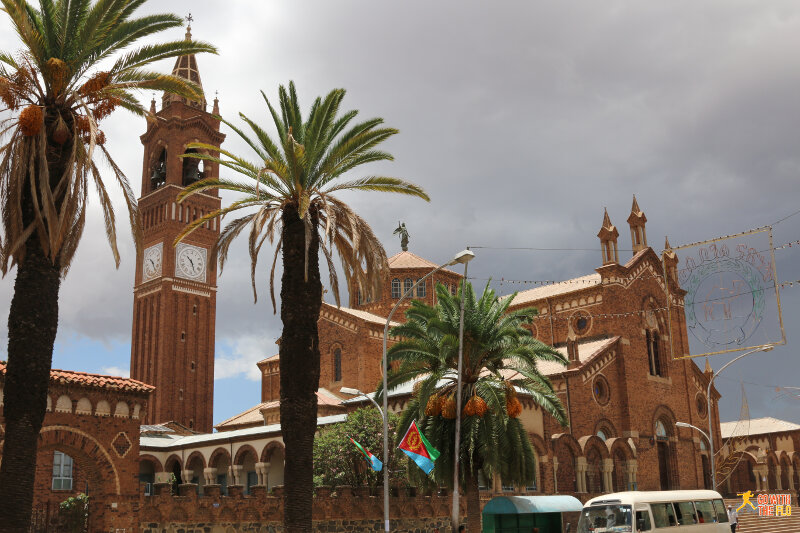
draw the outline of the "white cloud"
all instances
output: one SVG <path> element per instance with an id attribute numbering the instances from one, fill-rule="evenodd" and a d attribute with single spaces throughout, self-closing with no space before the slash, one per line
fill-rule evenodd
<path id="1" fill-rule="evenodd" d="M 256 365 L 258 361 L 277 353 L 277 347 L 268 335 L 251 335 L 240 337 L 236 339 L 223 339 L 221 343 L 217 344 L 218 350 L 215 360 L 215 380 L 242 377 L 252 381 L 260 381 L 260 373 Z"/>
<path id="2" fill-rule="evenodd" d="M 100 371 L 101 374 L 105 374 L 107 375 L 128 378 L 130 377 L 130 369 L 126 367 L 109 366 L 107 367 L 102 367 Z"/>

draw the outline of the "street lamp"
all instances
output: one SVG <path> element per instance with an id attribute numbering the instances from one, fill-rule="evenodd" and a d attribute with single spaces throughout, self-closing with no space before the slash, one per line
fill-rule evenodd
<path id="1" fill-rule="evenodd" d="M 707 389 L 707 411 L 709 424 L 708 437 L 713 436 L 712 425 L 711 394 L 711 389 L 714 379 L 726 368 L 733 363 L 745 357 L 754 353 L 771 351 L 774 347 L 771 343 L 764 346 L 751 350 L 733 359 L 724 365 L 716 372 L 711 377 Z M 710 464 L 713 490 L 717 490 L 716 474 L 715 470 L 714 439 L 709 437 L 710 449 Z"/>
<path id="2" fill-rule="evenodd" d="M 374 404 L 381 414 L 382 417 L 386 417 L 384 412 L 376 401 L 371 397 L 358 389 L 346 387 L 341 387 L 340 390 L 341 393 L 357 397 L 362 396 L 364 397 Z"/>
<path id="3" fill-rule="evenodd" d="M 695 426 L 684 422 L 676 422 L 675 424 L 677 427 L 681 427 L 693 429 L 697 431 L 706 438 L 707 442 L 711 442 L 709 435 L 706 432 Z"/>
<path id="4" fill-rule="evenodd" d="M 465 264 L 465 281 L 466 279 L 466 264 L 474 258 L 474 253 L 467 249 L 456 254 L 452 260 L 437 267 L 420 279 L 404 292 L 393 307 L 387 317 L 384 329 L 382 353 L 383 379 L 383 411 L 384 467 L 384 515 L 385 531 L 389 532 L 389 456 L 388 427 L 388 373 L 387 350 L 388 329 L 393 315 L 401 303 L 416 290 L 417 286 L 442 269 L 457 264 Z M 463 304 L 462 302 L 461 319 L 461 328 L 463 331 Z M 460 367 L 459 369 L 459 390 L 460 388 Z"/>

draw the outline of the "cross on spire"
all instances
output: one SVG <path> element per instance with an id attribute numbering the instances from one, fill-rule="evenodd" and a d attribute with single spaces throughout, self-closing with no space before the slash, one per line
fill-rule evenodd
<path id="1" fill-rule="evenodd" d="M 186 22 L 187 20 L 187 25 L 186 40 L 190 40 L 191 38 L 191 24 L 194 20 L 190 11 L 189 13 L 185 18 Z"/>

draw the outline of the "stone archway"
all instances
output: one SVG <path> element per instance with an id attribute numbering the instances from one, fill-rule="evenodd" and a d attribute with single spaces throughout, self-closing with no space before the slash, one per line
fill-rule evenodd
<path id="1" fill-rule="evenodd" d="M 571 494 L 579 492 L 585 492 L 584 481 L 584 475 L 585 463 L 580 446 L 573 436 L 568 434 L 563 433 L 552 436 L 553 444 L 553 459 L 555 474 L 556 493 L 563 494 Z"/>
<path id="2" fill-rule="evenodd" d="M 69 496 L 85 492 L 90 496 L 89 519 L 89 531 L 98 531 L 106 529 L 107 500 L 119 498 L 123 493 L 121 479 L 112 455 L 95 437 L 81 430 L 65 426 L 44 426 L 40 433 L 37 454 L 36 486 L 49 486 L 53 473 L 53 459 L 56 451 L 62 453 L 70 457 L 72 462 L 72 490 L 64 493 L 58 492 L 49 498 L 45 498 L 42 502 L 57 505 Z M 126 489 L 133 488 L 126 485 Z"/>
<path id="3" fill-rule="evenodd" d="M 757 461 L 755 457 L 749 452 L 743 451 L 736 451 L 725 461 L 731 463 L 731 470 L 728 477 L 727 485 L 731 494 L 741 493 L 750 490 L 755 491 L 757 487 L 757 482 L 755 468 Z"/>
<path id="4" fill-rule="evenodd" d="M 583 436 L 578 441 L 582 447 L 585 458 L 586 465 L 585 476 L 585 491 L 591 494 L 600 494 L 611 490 L 609 476 L 611 472 L 611 465 L 609 459 L 609 451 L 604 441 L 597 435 Z"/>
<path id="5" fill-rule="evenodd" d="M 243 486 L 244 494 L 249 494 L 251 487 L 259 484 L 256 465 L 259 456 L 255 450 L 251 445 L 247 444 L 239 448 L 235 455 L 234 461 L 232 467 L 232 472 L 234 476 L 236 484 Z"/>
<path id="6" fill-rule="evenodd" d="M 634 453 L 627 439 L 619 438 L 611 438 L 606 441 L 613 467 L 612 476 L 612 485 L 611 489 L 615 492 L 619 492 L 633 490 L 636 482 L 637 464 Z"/>

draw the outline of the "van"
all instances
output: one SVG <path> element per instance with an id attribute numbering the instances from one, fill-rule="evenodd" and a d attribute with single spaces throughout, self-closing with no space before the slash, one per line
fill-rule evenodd
<path id="1" fill-rule="evenodd" d="M 600 496 L 587 501 L 582 510 L 576 533 L 636 533 L 640 532 L 667 533 L 731 533 L 726 510 L 722 497 L 718 492 L 707 490 L 679 490 L 677 491 L 635 491 L 614 493 Z"/>

